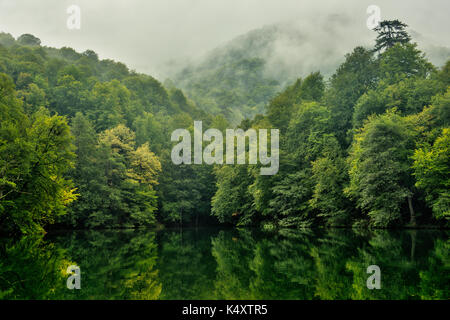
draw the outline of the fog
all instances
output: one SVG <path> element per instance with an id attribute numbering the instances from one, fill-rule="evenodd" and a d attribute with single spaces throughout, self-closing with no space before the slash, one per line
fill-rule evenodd
<path id="1" fill-rule="evenodd" d="M 301 0 L 155 0 L 145 1 L 129 0 L 125 1 L 89 0 L 47 0 L 43 1 L 23 0 L 0 0 L 0 31 L 11 33 L 15 38 L 24 33 L 30 33 L 41 39 L 42 45 L 58 47 L 69 46 L 79 51 L 91 49 L 97 52 L 102 59 L 108 58 L 126 63 L 131 69 L 151 74 L 161 79 L 167 76 L 167 66 L 173 62 L 182 65 L 184 61 L 195 59 L 230 40 L 251 30 L 274 24 L 290 23 L 299 27 L 307 42 L 302 44 L 302 59 L 308 59 L 308 65 L 319 66 L 324 59 L 324 55 L 316 56 L 317 51 L 346 53 L 358 44 L 369 45 L 376 35 L 365 25 L 369 15 L 365 11 L 370 4 L 380 6 L 382 19 L 397 18 L 410 26 L 409 30 L 415 39 L 421 39 L 429 46 L 450 47 L 448 12 L 450 8 L 450 1 L 443 0 L 413 1 L 374 1 L 354 0 L 350 1 L 322 0 L 309 1 Z M 281 38 L 272 57 L 271 65 L 276 65 L 276 61 L 285 62 L 289 59 L 298 59 L 298 51 L 294 44 Z M 81 29 L 69 30 L 66 25 L 69 15 L 66 11 L 69 6 L 75 4 L 81 8 Z"/>

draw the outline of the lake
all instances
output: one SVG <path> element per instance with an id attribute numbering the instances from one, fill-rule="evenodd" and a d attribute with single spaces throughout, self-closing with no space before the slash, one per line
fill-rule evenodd
<path id="1" fill-rule="evenodd" d="M 226 229 L 200 228 L 196 229 L 168 229 L 159 231 L 139 230 L 105 231 L 73 231 L 55 232 L 42 236 L 25 237 L 15 241 L 8 239 L 1 240 L 0 255 L 0 299 L 226 299 L 449 299 L 449 230 L 393 230 L 357 231 L 350 229 L 328 229 L 282 230 L 276 233 L 264 233 L 250 229 Z M 65 271 L 70 264 L 80 267 L 80 289 L 68 290 L 66 283 L 69 276 Z M 372 275 L 366 271 L 369 265 L 377 265 L 380 269 L 380 289 L 367 289 L 367 279 Z"/>

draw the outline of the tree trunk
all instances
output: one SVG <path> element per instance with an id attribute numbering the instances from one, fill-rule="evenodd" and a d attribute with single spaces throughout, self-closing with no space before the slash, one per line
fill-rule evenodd
<path id="1" fill-rule="evenodd" d="M 412 197 L 411 195 L 406 198 L 408 198 L 408 202 L 410 214 L 410 223 L 412 226 L 416 226 L 416 220 L 415 213 L 413 207 L 412 201 Z"/>
<path id="2" fill-rule="evenodd" d="M 410 237 L 411 235 L 411 261 L 413 262 L 415 257 L 416 239 L 417 230 L 411 230 Z"/>

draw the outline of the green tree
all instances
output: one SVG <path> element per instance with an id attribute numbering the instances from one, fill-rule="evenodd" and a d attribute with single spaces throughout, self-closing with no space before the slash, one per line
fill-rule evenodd
<path id="1" fill-rule="evenodd" d="M 252 196 L 249 190 L 249 186 L 253 183 L 253 177 L 248 171 L 246 165 L 225 165 L 221 167 L 217 167 L 215 171 L 217 179 L 217 190 L 212 199 L 212 214 L 222 223 L 228 223 L 232 222 L 238 225 L 247 225 L 256 222 L 252 217 L 255 212 L 252 206 Z"/>
<path id="2" fill-rule="evenodd" d="M 77 80 L 71 75 L 62 75 L 58 77 L 57 83 L 51 92 L 49 109 L 53 111 L 73 117 L 76 112 L 86 112 L 87 107 L 89 106 L 88 101 L 88 94 L 85 89 L 81 81 Z"/>
<path id="3" fill-rule="evenodd" d="M 346 193 L 354 199 L 361 210 L 368 215 L 371 225 L 378 227 L 387 227 L 400 222 L 402 218 L 401 212 L 407 199 L 409 204 L 410 214 L 410 224 L 416 223 L 412 202 L 414 191 L 414 184 L 411 174 L 411 162 L 410 157 L 414 149 L 414 137 L 415 133 L 408 122 L 394 111 L 389 111 L 383 115 L 369 117 L 364 126 L 355 137 L 349 157 L 349 165 L 350 185 L 346 189 Z"/>
<path id="4" fill-rule="evenodd" d="M 91 92 L 91 102 L 96 108 L 89 110 L 88 115 L 91 118 L 95 120 L 96 131 L 100 131 L 113 128 L 121 124 L 125 124 L 125 115 L 129 109 L 130 105 L 130 93 L 128 89 L 117 80 L 112 80 L 111 82 L 101 83 L 96 83 Z"/>
<path id="5" fill-rule="evenodd" d="M 12 35 L 8 33 L 0 32 L 0 45 L 7 47 L 9 47 L 15 44 L 16 41 Z"/>
<path id="6" fill-rule="evenodd" d="M 404 115 L 409 115 L 421 112 L 425 106 L 429 106 L 437 94 L 444 93 L 445 87 L 438 80 L 415 78 L 410 78 L 391 85 L 381 82 L 377 88 L 370 90 L 358 99 L 353 115 L 353 122 L 354 128 L 360 128 L 367 117 L 373 114 L 382 114 L 388 109 L 395 107 Z"/>
<path id="7" fill-rule="evenodd" d="M 385 20 L 380 22 L 378 26 L 373 29 L 378 33 L 374 50 L 379 52 L 384 49 L 388 49 L 392 47 L 397 43 L 403 44 L 408 43 L 411 39 L 407 32 L 404 30 L 407 26 L 406 24 L 401 22 L 398 20 Z"/>
<path id="8" fill-rule="evenodd" d="M 41 40 L 34 36 L 30 34 L 22 34 L 22 35 L 18 37 L 17 41 L 20 45 L 29 46 L 39 46 L 41 42 Z"/>
<path id="9" fill-rule="evenodd" d="M 438 137 L 432 146 L 415 150 L 413 157 L 414 161 L 413 165 L 414 173 L 417 181 L 416 186 L 426 192 L 426 199 L 433 211 L 433 215 L 439 219 L 444 219 L 448 222 L 450 218 L 450 131 L 449 127 L 442 130 L 442 135 Z"/>
<path id="10" fill-rule="evenodd" d="M 395 83 L 403 79 L 408 78 L 417 77 L 426 78 L 435 71 L 435 67 L 426 59 L 425 54 L 418 49 L 416 43 L 411 44 L 411 43 L 402 44 L 398 43 L 381 54 L 379 58 L 379 72 L 380 78 L 384 80 L 390 84 Z"/>
<path id="11" fill-rule="evenodd" d="M 325 103 L 329 108 L 331 112 L 333 131 L 338 140 L 342 146 L 347 147 L 350 143 L 347 139 L 347 132 L 352 126 L 352 120 L 355 104 L 362 95 L 375 87 L 378 74 L 377 64 L 373 56 L 373 52 L 362 47 L 356 47 L 352 53 L 346 55 L 346 61 L 341 64 L 333 75 L 330 80 L 330 87 L 325 94 Z"/>
<path id="12" fill-rule="evenodd" d="M 106 181 L 105 173 L 101 165 L 102 154 L 100 153 L 97 135 L 92 124 L 86 116 L 78 112 L 72 120 L 71 131 L 75 138 L 74 144 L 76 148 L 76 161 L 75 166 L 69 173 L 80 195 L 75 203 L 71 205 L 68 215 L 65 216 L 58 222 L 75 227 L 86 227 L 89 223 L 88 218 L 91 213 L 99 210 L 102 206 L 104 199 L 108 197 L 108 188 Z"/>
<path id="13" fill-rule="evenodd" d="M 0 74 L 0 169 L 0 214 L 1 226 L 9 232 L 29 233 L 43 230 L 43 226 L 54 222 L 56 216 L 64 214 L 66 210 L 66 206 L 76 198 L 71 181 L 66 178 L 65 174 L 73 165 L 74 156 L 72 138 L 66 119 L 57 115 L 49 116 L 47 109 L 41 109 L 29 117 L 24 114 L 21 101 L 17 100 L 13 84 L 6 75 Z"/>
<path id="14" fill-rule="evenodd" d="M 323 217 L 325 224 L 333 226 L 347 226 L 351 224 L 352 212 L 352 204 L 345 196 L 343 190 L 348 183 L 348 168 L 344 158 L 338 156 L 329 155 L 315 160 L 312 165 L 313 178 L 315 182 L 314 191 L 313 195 L 310 201 L 311 206 L 319 211 L 318 217 Z"/>
<path id="15" fill-rule="evenodd" d="M 104 157 L 100 163 L 105 175 L 108 194 L 107 198 L 102 201 L 103 205 L 99 211 L 92 211 L 87 223 L 92 227 L 106 226 L 113 227 L 130 227 L 151 224 L 155 223 L 154 213 L 156 209 L 156 192 L 153 187 L 158 183 L 156 177 L 162 169 L 159 160 L 150 150 L 147 143 L 135 148 L 135 133 L 123 125 L 119 126 L 106 130 L 99 135 L 99 148 Z"/>

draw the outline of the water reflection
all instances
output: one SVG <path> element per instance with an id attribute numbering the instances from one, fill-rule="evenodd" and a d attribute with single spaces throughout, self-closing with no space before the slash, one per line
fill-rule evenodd
<path id="1" fill-rule="evenodd" d="M 73 232 L 49 235 L 45 237 L 25 237 L 18 241 L 0 240 L 0 299 L 449 299 L 449 252 L 448 231 L 417 230 L 356 232 L 348 229 L 285 231 L 274 234 L 262 234 L 254 230 L 227 230 L 200 229 L 196 230 L 169 230 L 154 232 L 146 230 Z M 66 267 L 73 264 L 81 267 L 81 290 L 69 290 L 66 286 Z M 368 265 L 377 264 L 381 270 L 381 290 L 369 290 L 366 285 Z"/>

